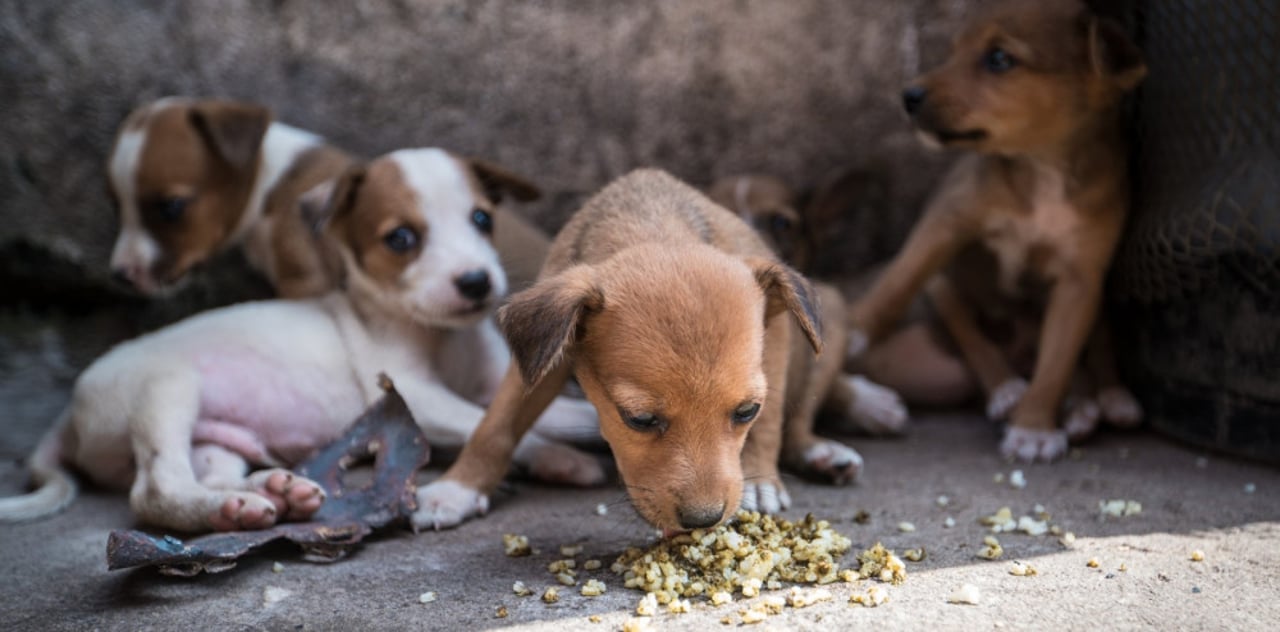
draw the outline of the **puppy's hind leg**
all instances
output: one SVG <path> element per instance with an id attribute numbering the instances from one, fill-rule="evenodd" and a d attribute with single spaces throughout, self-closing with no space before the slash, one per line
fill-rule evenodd
<path id="1" fill-rule="evenodd" d="M 993 343 L 980 331 L 970 308 L 945 277 L 936 275 L 927 285 L 927 292 L 940 319 L 960 350 L 966 362 L 975 374 L 988 396 L 987 415 L 993 422 L 1005 419 L 1017 404 L 1028 386 L 1026 381 L 1014 373 L 1001 349 Z"/>
<path id="2" fill-rule="evenodd" d="M 248 474 L 249 465 L 242 456 L 221 446 L 213 444 L 201 444 L 192 449 L 192 460 L 198 482 L 209 489 L 218 490 L 235 490 L 253 492 L 271 500 L 278 516 L 292 520 L 305 520 L 318 510 L 326 498 L 323 488 L 316 482 L 281 468 L 270 468 Z M 224 522 L 220 516 L 213 521 L 214 528 L 220 530 L 234 529 L 236 525 Z"/>
<path id="3" fill-rule="evenodd" d="M 802 338 L 793 330 L 787 383 L 782 454 L 784 464 L 799 471 L 842 485 L 855 481 L 862 470 L 863 460 L 856 450 L 840 442 L 820 438 L 814 434 L 813 428 L 818 408 L 842 382 L 840 372 L 844 358 L 837 352 L 845 346 L 847 336 L 836 312 L 834 320 L 828 310 L 834 309 L 843 312 L 843 303 L 838 293 L 825 294 L 828 286 L 819 284 L 814 287 L 819 293 L 826 325 L 823 330 L 823 347 L 826 351 L 815 358 Z"/>
<path id="4" fill-rule="evenodd" d="M 1096 323 L 1088 341 L 1085 352 L 1085 366 L 1094 381 L 1097 390 L 1095 398 L 1101 411 L 1102 418 L 1113 426 L 1124 428 L 1135 427 L 1142 422 L 1144 414 L 1141 404 L 1128 388 L 1122 383 L 1116 366 L 1110 326 L 1105 319 L 1105 315 L 1101 315 Z"/>
<path id="5" fill-rule="evenodd" d="M 265 528 L 275 523 L 278 515 L 274 503 L 259 494 L 241 491 L 211 489 L 198 482 L 192 460 L 192 435 L 199 411 L 199 379 L 192 371 L 157 371 L 143 381 L 143 391 L 134 398 L 128 411 L 131 440 L 137 469 L 130 495 L 130 506 L 142 521 L 158 526 L 185 531 L 248 529 Z"/>
<path id="6" fill-rule="evenodd" d="M 855 449 L 840 442 L 819 437 L 812 432 L 818 397 L 805 397 L 786 417 L 783 446 L 783 461 L 790 467 L 804 473 L 825 479 L 836 485 L 844 485 L 856 481 L 863 468 L 863 458 Z"/>

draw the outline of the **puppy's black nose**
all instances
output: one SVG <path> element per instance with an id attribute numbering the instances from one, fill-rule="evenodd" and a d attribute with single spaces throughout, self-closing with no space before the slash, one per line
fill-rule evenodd
<path id="1" fill-rule="evenodd" d="M 125 268 L 113 268 L 111 274 L 112 280 L 124 287 L 133 288 L 134 284 L 132 281 L 128 272 Z"/>
<path id="2" fill-rule="evenodd" d="M 700 507 L 680 507 L 677 511 L 677 515 L 681 528 L 688 529 L 708 528 L 714 526 L 723 518 L 725 505 L 723 503 L 718 506 L 712 507 L 708 506 Z"/>
<path id="3" fill-rule="evenodd" d="M 477 269 L 463 273 L 454 279 L 455 286 L 463 297 L 473 300 L 481 300 L 488 296 L 492 288 L 491 280 L 487 271 L 483 269 Z"/>
<path id="4" fill-rule="evenodd" d="M 910 114 L 916 114 L 927 96 L 927 92 L 925 88 L 918 86 L 912 86 L 903 91 L 902 96 L 904 109 Z"/>

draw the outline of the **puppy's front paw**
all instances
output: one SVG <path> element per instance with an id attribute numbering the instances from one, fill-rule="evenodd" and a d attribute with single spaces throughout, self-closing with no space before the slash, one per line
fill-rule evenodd
<path id="1" fill-rule="evenodd" d="M 278 514 L 282 519 L 295 520 L 305 520 L 311 517 L 322 505 L 326 498 L 325 491 L 318 483 L 280 468 L 256 471 L 246 479 L 246 489 L 257 493 L 265 497 L 273 503 Z"/>
<path id="2" fill-rule="evenodd" d="M 1074 442 L 1082 440 L 1092 435 L 1097 428 L 1101 415 L 1101 411 L 1097 402 L 1089 398 L 1080 398 L 1069 403 L 1064 428 L 1070 441 Z"/>
<path id="3" fill-rule="evenodd" d="M 1128 389 L 1122 386 L 1112 386 L 1100 390 L 1096 398 L 1103 417 L 1110 424 L 1125 428 L 1134 427 L 1141 423 L 1144 413 L 1141 405 Z"/>
<path id="4" fill-rule="evenodd" d="M 850 419 L 855 426 L 873 435 L 898 435 L 905 431 L 908 419 L 908 411 L 899 394 L 892 389 L 878 384 L 862 376 L 856 375 L 851 376 L 845 375 L 840 378 L 847 380 L 854 395 L 849 412 Z"/>
<path id="5" fill-rule="evenodd" d="M 485 514 L 489 506 L 488 496 L 455 481 L 444 480 L 433 482 L 418 490 L 416 495 L 418 507 L 412 517 L 412 524 L 415 531 L 427 528 L 438 530 L 456 526 L 471 517 Z"/>
<path id="6" fill-rule="evenodd" d="M 534 478 L 546 482 L 585 487 L 602 485 L 606 479 L 605 471 L 597 459 L 586 453 L 563 444 L 551 443 L 540 447 L 533 453 L 529 466 L 529 472 Z"/>
<path id="7" fill-rule="evenodd" d="M 1068 444 L 1067 434 L 1059 430 L 1048 431 L 1028 429 L 1012 426 L 1008 430 L 1000 446 L 1000 451 L 1005 458 L 1031 462 L 1038 460 L 1047 462 L 1055 460 L 1065 454 Z"/>
<path id="8" fill-rule="evenodd" d="M 991 393 L 987 406 L 987 415 L 990 420 L 997 421 L 1005 419 L 1021 399 L 1028 386 L 1027 381 L 1021 378 L 1012 378 L 997 386 Z"/>
<path id="9" fill-rule="evenodd" d="M 247 492 L 229 492 L 213 513 L 208 516 L 209 527 L 216 531 L 231 531 L 264 529 L 272 526 L 276 523 L 278 514 L 274 502 L 259 494 Z"/>
<path id="10" fill-rule="evenodd" d="M 789 507 L 791 503 L 790 497 L 783 484 L 775 477 L 768 480 L 751 480 L 744 483 L 741 509 L 747 511 L 757 511 L 768 514 L 775 514 Z"/>
<path id="11" fill-rule="evenodd" d="M 803 456 L 806 468 L 813 473 L 824 477 L 837 485 L 843 485 L 855 482 L 863 467 L 863 459 L 857 451 L 850 447 L 838 442 L 826 440 L 820 440 L 812 445 L 805 451 Z"/>

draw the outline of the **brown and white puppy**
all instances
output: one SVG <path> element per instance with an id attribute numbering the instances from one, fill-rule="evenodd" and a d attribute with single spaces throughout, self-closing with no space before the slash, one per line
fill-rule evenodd
<path id="1" fill-rule="evenodd" d="M 314 134 L 273 121 L 269 109 L 252 103 L 167 97 L 138 108 L 129 115 L 120 128 L 107 166 L 109 185 L 121 225 L 110 263 L 113 274 L 146 295 L 163 292 L 183 280 L 191 269 L 226 248 L 242 244 L 248 259 L 284 297 L 321 295 L 333 286 L 315 237 L 298 210 L 298 198 L 313 187 L 337 176 L 350 163 L 350 158 Z"/>
<path id="2" fill-rule="evenodd" d="M 307 191 L 337 176 L 353 159 L 317 135 L 274 121 L 268 108 L 253 103 L 207 99 L 165 98 L 138 108 L 127 117 L 119 131 L 107 166 L 110 191 L 118 212 L 120 229 L 110 262 L 113 275 L 146 295 L 164 293 L 186 278 L 190 270 L 224 249 L 242 246 L 249 262 L 261 271 L 280 296 L 288 298 L 319 296 L 333 289 L 339 267 L 330 260 L 312 226 L 314 218 L 305 217 L 297 202 Z M 515 288 L 527 287 L 536 275 L 551 240 L 517 213 L 499 207 L 495 243 Z M 523 181 L 518 186 L 504 185 L 488 176 L 492 170 L 478 169 L 479 181 L 495 202 L 505 194 L 525 202 L 540 197 L 538 189 Z"/>
<path id="3" fill-rule="evenodd" d="M 29 464 L 40 488 L 28 496 L 0 500 L 0 520 L 31 519 L 57 510 L 73 499 L 75 487 L 64 466 L 77 468 L 100 486 L 130 490 L 131 506 L 142 521 L 158 526 L 189 531 L 263 528 L 283 519 L 304 519 L 322 505 L 321 487 L 285 470 L 336 436 L 380 395 L 376 375 L 389 374 L 430 441 L 437 446 L 462 446 L 478 423 L 511 359 L 489 314 L 506 290 L 506 277 L 491 243 L 493 202 L 484 193 L 477 167 L 440 149 L 403 150 L 347 170 L 333 194 L 323 230 L 344 263 L 345 289 L 320 298 L 247 303 L 206 312 L 115 347 L 85 370 L 76 383 L 70 405 L 36 450 Z M 516 458 L 543 479 L 572 484 L 596 484 L 605 478 L 596 458 L 530 433 L 516 451 Z M 594 428 L 596 416 L 588 403 L 557 399 L 545 416 L 560 425 Z"/>
<path id="4" fill-rule="evenodd" d="M 1122 96 L 1137 85 L 1147 71 L 1141 54 L 1117 26 L 1090 13 L 1078 0 L 1054 0 L 1042 2 L 1005 1 L 988 8 L 956 38 L 950 59 L 903 92 L 904 105 L 924 137 L 941 145 L 971 150 L 953 167 L 898 255 L 851 312 L 857 339 L 884 340 L 918 291 L 927 289 L 937 314 L 989 398 L 993 414 L 1009 413 L 1011 425 L 1000 447 L 1004 455 L 1025 460 L 1051 460 L 1065 453 L 1068 435 L 1058 428 L 1057 415 L 1092 331 L 1099 331 L 1097 347 L 1105 347 L 1104 331 L 1095 329 L 1105 275 L 1128 211 L 1128 179 L 1119 105 Z M 1091 361 L 1107 417 L 1118 423 L 1134 423 L 1141 410 L 1118 382 L 1107 351 Z M 1022 382 L 988 332 L 1020 328 L 1036 332 L 1034 364 L 1029 384 Z"/>
<path id="5" fill-rule="evenodd" d="M 898 394 L 862 376 L 842 372 L 844 359 L 838 351 L 813 357 L 799 336 L 792 340 L 791 376 L 788 380 L 787 436 L 798 434 L 784 443 L 784 461 L 793 464 L 812 462 L 814 458 L 802 458 L 792 446 L 807 444 L 818 446 L 805 438 L 805 433 L 812 429 L 814 416 L 821 410 L 838 421 L 837 429 L 858 431 L 873 435 L 900 434 L 906 430 L 908 413 Z M 774 175 L 743 174 L 719 178 L 708 190 L 708 197 L 737 214 L 756 230 L 770 247 L 790 264 L 787 252 L 799 252 L 795 247 L 786 248 L 783 244 L 804 244 L 801 216 L 795 209 L 796 196 L 789 185 Z M 847 347 L 847 307 L 843 296 L 833 285 L 813 281 L 821 313 L 824 349 L 842 350 Z M 855 477 L 862 464 L 862 458 L 855 453 L 848 456 L 856 466 L 848 472 Z"/>
<path id="6" fill-rule="evenodd" d="M 765 174 L 741 174 L 719 178 L 709 187 L 707 194 L 713 201 L 736 213 L 751 225 L 780 257 L 798 270 L 805 270 L 810 258 L 811 248 L 802 217 L 796 206 L 796 196 L 790 186 L 780 178 Z"/>
<path id="7" fill-rule="evenodd" d="M 791 336 L 804 336 L 815 352 L 822 347 L 817 312 L 807 280 L 778 260 L 749 226 L 737 217 L 663 171 L 637 170 L 609 185 L 585 204 L 559 233 L 537 284 L 515 296 L 499 312 L 499 321 L 516 359 L 480 426 L 455 463 L 441 479 L 419 490 L 415 526 L 451 527 L 487 509 L 487 498 L 507 470 L 512 448 L 572 373 L 598 412 L 601 433 L 611 447 L 632 502 L 644 519 L 666 531 L 707 527 L 726 520 L 740 507 L 773 512 L 788 506 L 789 498 L 778 474 Z"/>

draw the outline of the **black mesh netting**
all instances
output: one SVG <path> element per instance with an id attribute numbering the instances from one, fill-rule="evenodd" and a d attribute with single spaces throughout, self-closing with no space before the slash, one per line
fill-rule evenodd
<path id="1" fill-rule="evenodd" d="M 1150 73 L 1135 101 L 1135 208 L 1114 266 L 1110 290 L 1120 341 L 1118 351 L 1128 379 L 1146 405 L 1154 427 L 1202 445 L 1270 460 L 1280 460 L 1280 84 L 1280 4 L 1272 0 L 1148 0 L 1135 2 L 1129 17 L 1148 59 Z"/>

